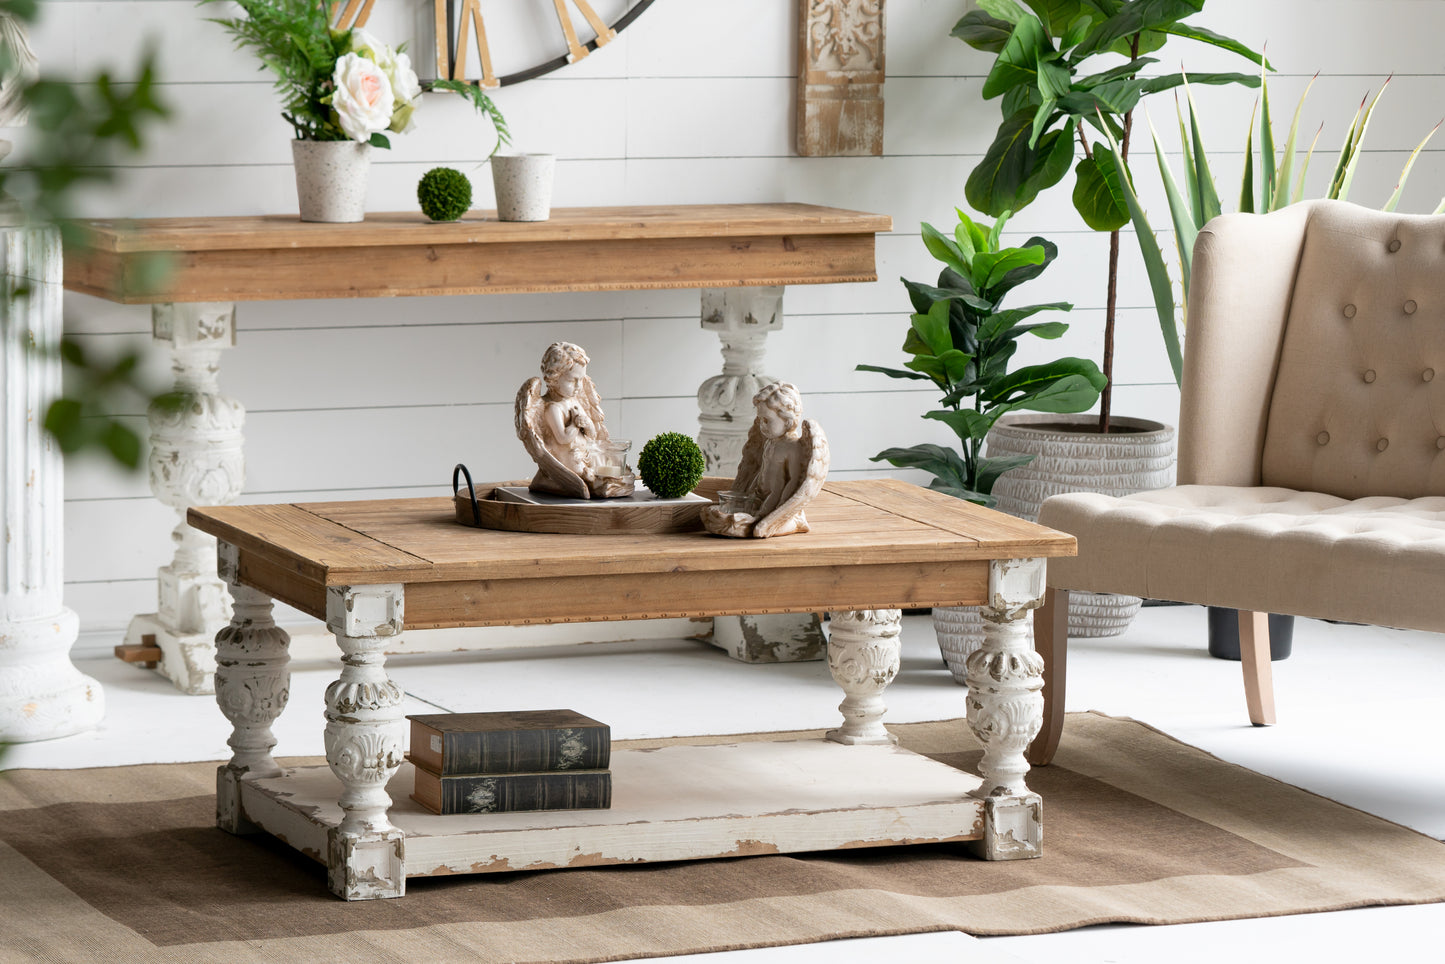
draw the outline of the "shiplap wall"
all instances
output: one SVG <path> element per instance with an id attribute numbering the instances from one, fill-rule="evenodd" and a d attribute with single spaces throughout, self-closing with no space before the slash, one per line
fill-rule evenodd
<path id="1" fill-rule="evenodd" d="M 919 221 L 951 225 L 965 177 L 992 139 L 998 107 L 978 97 L 990 60 L 947 35 L 969 4 L 955 0 L 887 0 L 886 156 L 806 160 L 792 154 L 797 0 L 661 0 L 613 45 L 573 67 L 497 94 L 521 150 L 557 153 L 556 205 L 635 204 L 790 200 L 890 214 L 897 230 L 878 239 L 879 283 L 794 288 L 786 293 L 786 330 L 770 339 L 768 371 L 797 383 L 831 438 L 835 476 L 880 474 L 868 457 L 889 445 L 950 439 L 942 425 L 920 419 L 931 393 L 852 369 L 859 362 L 897 364 L 908 317 L 899 276 L 930 280 L 937 269 L 916 238 Z M 549 342 L 564 338 L 586 346 L 616 434 L 643 440 L 662 430 L 696 431 L 695 390 L 721 366 L 717 340 L 699 330 L 696 291 L 241 304 L 238 346 L 223 357 L 222 389 L 247 407 L 247 502 L 443 494 L 453 462 L 466 461 L 484 478 L 526 473 L 526 457 L 511 435 L 511 400 Z M 83 213 L 96 217 L 279 213 L 296 209 L 288 139 L 268 78 L 205 17 L 222 11 L 183 0 L 45 0 L 45 20 L 32 39 L 46 70 L 74 74 L 129 65 L 149 38 L 159 46 L 162 90 L 175 115 L 120 171 L 114 188 L 87 196 Z M 1318 70 L 1302 128 L 1325 127 L 1310 189 L 1317 194 L 1358 100 L 1395 73 L 1371 131 L 1353 198 L 1377 206 L 1388 196 L 1407 153 L 1445 112 L 1445 3 L 1438 0 L 1212 0 L 1199 23 L 1267 50 L 1276 68 L 1271 101 L 1281 139 L 1299 93 Z M 83 650 L 110 646 L 133 613 L 154 610 L 154 572 L 170 559 L 173 514 L 150 497 L 146 481 L 89 458 L 67 464 L 66 602 L 83 618 Z M 1072 329 L 1061 341 L 1026 345 L 1019 361 L 1101 353 L 1107 238 L 1086 231 L 1069 204 L 1067 181 L 1015 218 L 1013 240 L 1041 233 L 1061 247 L 1057 265 L 1014 299 L 1073 301 Z M 488 131 L 456 98 L 436 97 L 422 105 L 418 127 L 374 162 L 368 204 L 373 211 L 410 209 L 418 175 L 439 162 L 472 173 L 479 207 L 492 206 L 489 171 L 475 166 L 490 147 Z M 1174 422 L 1178 403 L 1133 238 L 1125 238 L 1114 411 Z M 1252 91 L 1203 89 L 1196 93 L 1222 196 L 1235 196 Z M 148 339 L 150 311 L 67 294 L 67 328 L 98 352 Z M 1419 160 L 1401 210 L 1431 211 L 1445 188 L 1445 139 Z M 378 0 L 371 28 L 392 42 L 410 37 L 421 6 L 412 0 Z M 1247 69 L 1242 60 L 1179 42 L 1166 52 L 1160 69 Z M 1168 223 L 1153 163 L 1138 163 L 1138 179 L 1157 228 Z M 1177 143 L 1171 102 L 1155 98 L 1152 113 L 1167 144 Z M 148 368 L 159 386 L 167 383 L 167 358 L 150 348 Z"/>

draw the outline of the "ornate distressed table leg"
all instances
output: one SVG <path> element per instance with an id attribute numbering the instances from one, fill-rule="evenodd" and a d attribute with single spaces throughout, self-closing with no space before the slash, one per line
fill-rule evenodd
<path id="1" fill-rule="evenodd" d="M 0 541 L 0 742 L 26 742 L 67 736 L 96 726 L 104 714 L 104 693 L 99 683 L 78 671 L 68 656 L 80 628 L 76 614 L 63 604 L 63 463 L 58 449 L 42 428 L 45 411 L 61 391 L 61 363 L 56 351 L 62 330 L 61 244 L 53 230 L 4 227 L 0 229 L 0 285 L 27 285 L 29 294 L 0 307 L 0 392 L 4 399 L 0 419 L 0 491 L 3 513 L 3 537 Z"/>
<path id="2" fill-rule="evenodd" d="M 237 584 L 236 553 L 232 545 L 220 544 L 221 574 L 229 581 L 234 604 L 231 622 L 216 635 L 215 694 L 220 710 L 234 726 L 228 744 L 234 752 L 230 761 L 217 770 L 217 825 L 223 829 L 236 834 L 254 833 L 256 829 L 244 816 L 240 798 L 241 781 L 278 776 L 283 772 L 270 754 L 277 741 L 270 727 L 286 707 L 289 694 L 289 636 L 273 622 L 271 598 L 263 592 Z"/>
<path id="3" fill-rule="evenodd" d="M 171 346 L 175 384 L 172 392 L 153 403 L 148 413 L 151 447 L 149 466 L 151 490 L 162 502 L 177 509 L 182 519 L 171 535 L 177 546 L 173 562 L 158 571 L 158 612 L 135 617 L 126 633 L 125 646 L 145 645 L 151 636 L 163 654 L 158 670 L 188 694 L 212 693 L 215 667 L 214 635 L 231 617 L 231 600 L 215 569 L 215 539 L 190 527 L 183 519 L 189 506 L 227 504 L 240 494 L 244 483 L 243 405 L 217 392 L 220 351 L 235 345 L 235 306 L 222 303 L 157 305 L 153 312 L 153 337 Z"/>
<path id="4" fill-rule="evenodd" d="M 705 380 L 697 392 L 700 428 L 698 439 L 706 460 L 706 470 L 710 475 L 735 476 L 755 413 L 751 398 L 761 389 L 780 380 L 762 372 L 766 336 L 782 327 L 783 286 L 702 290 L 702 329 L 716 333 L 722 342 L 723 372 Z M 816 614 L 785 614 L 761 616 L 716 617 L 711 642 L 743 662 L 780 662 L 822 659 L 827 646 Z"/>
<path id="5" fill-rule="evenodd" d="M 329 766 L 344 786 L 339 802 L 344 814 L 341 824 L 329 832 L 328 882 L 332 892 L 348 900 L 404 896 L 405 890 L 404 833 L 393 826 L 386 815 L 392 803 L 385 786 L 403 761 L 404 721 L 401 690 L 386 676 L 384 649 L 401 634 L 403 622 L 403 588 L 400 584 L 327 588 L 327 623 L 342 651 L 343 671 L 326 691 L 325 751 Z"/>
<path id="6" fill-rule="evenodd" d="M 1043 559 L 997 560 L 990 563 L 989 600 L 982 608 L 985 634 L 981 648 L 967 657 L 967 721 L 985 749 L 979 768 L 984 782 L 974 793 L 985 800 L 984 838 L 973 845 L 978 856 L 993 860 L 1038 857 L 1041 853 L 1041 798 L 1026 787 L 1025 779 L 1029 766 L 1023 753 L 1041 728 L 1043 712 L 1043 661 L 1030 644 L 1027 628 L 1030 611 L 1041 605 L 1045 588 L 1045 563 Z"/>
<path id="7" fill-rule="evenodd" d="M 838 708 L 844 717 L 843 727 L 827 732 L 827 739 L 844 744 L 895 744 L 898 740 L 884 728 L 882 721 L 886 707 L 881 695 L 899 671 L 901 656 L 901 611 L 896 609 L 831 612 L 827 649 L 830 674 L 847 695 Z"/>

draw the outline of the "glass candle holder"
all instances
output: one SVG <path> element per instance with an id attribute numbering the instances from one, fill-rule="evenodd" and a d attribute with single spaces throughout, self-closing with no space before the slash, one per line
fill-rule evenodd
<path id="1" fill-rule="evenodd" d="M 727 514 L 742 513 L 751 515 L 756 513 L 758 502 L 757 497 L 743 490 L 720 490 L 718 494 L 720 509 Z"/>
<path id="2" fill-rule="evenodd" d="M 621 478 L 633 473 L 627 461 L 627 454 L 631 447 L 632 440 L 612 438 L 598 445 L 598 463 L 595 469 L 595 476 L 602 478 Z"/>

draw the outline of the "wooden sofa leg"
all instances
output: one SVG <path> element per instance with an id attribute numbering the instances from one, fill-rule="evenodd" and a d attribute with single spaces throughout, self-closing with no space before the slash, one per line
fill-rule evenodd
<path id="1" fill-rule="evenodd" d="M 1069 590 L 1047 587 L 1042 606 L 1034 612 L 1035 648 L 1044 661 L 1044 683 L 1042 694 L 1044 702 L 1043 723 L 1039 734 L 1030 745 L 1026 754 L 1027 761 L 1034 766 L 1045 766 L 1053 759 L 1060 741 L 1065 715 L 1065 680 L 1068 637 Z"/>
<path id="2" fill-rule="evenodd" d="M 1267 613 L 1240 610 L 1238 615 L 1240 650 L 1248 712 L 1251 723 L 1257 726 L 1273 725 L 1276 720 L 1272 680 L 1272 657 Z"/>

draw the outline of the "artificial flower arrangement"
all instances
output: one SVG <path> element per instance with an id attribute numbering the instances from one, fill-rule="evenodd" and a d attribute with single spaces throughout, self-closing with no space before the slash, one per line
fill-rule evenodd
<path id="1" fill-rule="evenodd" d="M 497 147 L 510 142 L 505 120 L 496 105 L 479 87 L 461 80 L 419 81 L 403 44 L 394 49 L 359 27 L 338 30 L 331 27 L 329 0 L 233 0 L 247 16 L 214 19 L 231 33 L 240 48 L 249 48 L 278 78 L 276 85 L 284 100 L 283 117 L 294 127 L 297 141 L 354 141 L 389 149 L 388 133 L 402 133 L 415 128 L 413 116 L 423 91 L 444 90 L 463 95 L 490 120 L 497 134 Z M 203 5 L 221 0 L 199 0 Z"/>

